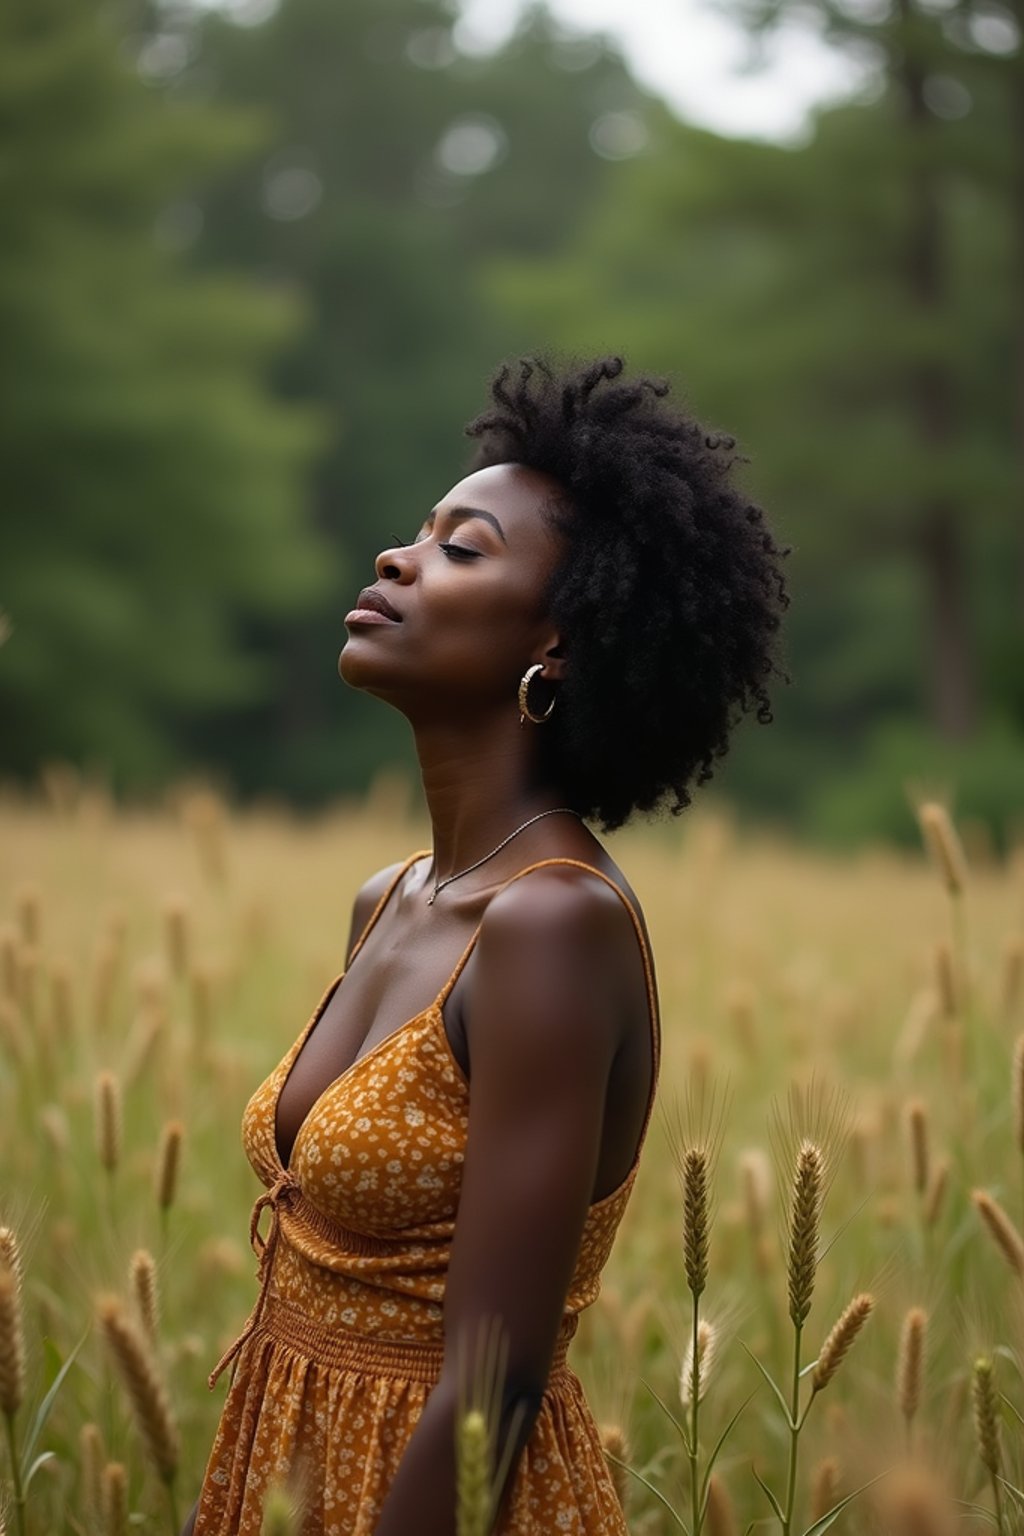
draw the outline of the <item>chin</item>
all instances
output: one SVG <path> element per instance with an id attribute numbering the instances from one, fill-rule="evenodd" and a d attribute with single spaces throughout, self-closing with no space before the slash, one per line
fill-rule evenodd
<path id="1" fill-rule="evenodd" d="M 338 657 L 337 668 L 340 679 L 354 687 L 361 688 L 369 686 L 378 675 L 370 655 L 366 647 L 359 644 L 360 636 L 349 636 Z"/>

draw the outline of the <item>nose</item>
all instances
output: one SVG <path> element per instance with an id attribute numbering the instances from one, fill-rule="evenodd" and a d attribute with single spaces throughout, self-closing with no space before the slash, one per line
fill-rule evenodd
<path id="1" fill-rule="evenodd" d="M 412 578 L 412 557 L 407 554 L 408 546 L 403 545 L 386 549 L 380 552 L 375 559 L 375 571 L 378 578 L 387 578 L 392 580 L 407 581 Z"/>

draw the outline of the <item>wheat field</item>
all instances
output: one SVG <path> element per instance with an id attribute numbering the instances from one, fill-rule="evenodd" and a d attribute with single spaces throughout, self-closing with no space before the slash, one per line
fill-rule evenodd
<path id="1" fill-rule="evenodd" d="M 922 815 L 921 849 L 826 856 L 738 826 L 723 804 L 606 839 L 642 902 L 651 935 L 662 1008 L 664 1055 L 659 1099 L 638 1179 L 596 1304 L 584 1317 L 570 1353 L 603 1432 L 634 1536 L 682 1531 L 744 1536 L 754 1523 L 797 1533 L 955 1530 L 1021 1526 L 1024 1420 L 1024 844 L 999 859 L 976 837 L 964 857 L 955 825 Z M 383 775 L 365 801 L 304 820 L 273 806 L 233 812 L 207 789 L 183 787 L 158 808 L 134 811 L 55 769 L 37 794 L 0 803 L 0 1407 L 5 1423 L 0 1524 L 16 1536 L 178 1531 L 196 1496 L 226 1385 L 209 1393 L 205 1378 L 256 1297 L 247 1218 L 258 1187 L 240 1146 L 240 1118 L 248 1096 L 285 1051 L 343 961 L 353 896 L 368 874 L 431 841 L 400 780 Z"/>

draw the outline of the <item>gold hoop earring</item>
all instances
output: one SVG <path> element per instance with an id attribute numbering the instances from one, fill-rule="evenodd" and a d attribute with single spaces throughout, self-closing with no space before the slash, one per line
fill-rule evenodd
<path id="1" fill-rule="evenodd" d="M 518 692 L 518 700 L 520 711 L 520 726 L 527 718 L 534 723 L 541 723 L 550 717 L 556 701 L 552 698 L 546 711 L 541 715 L 535 715 L 530 711 L 527 698 L 529 683 L 534 674 L 543 671 L 543 663 L 537 663 L 530 667 L 521 680 Z"/>

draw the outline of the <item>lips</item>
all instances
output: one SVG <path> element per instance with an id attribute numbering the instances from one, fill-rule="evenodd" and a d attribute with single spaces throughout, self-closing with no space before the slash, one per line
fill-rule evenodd
<path id="1" fill-rule="evenodd" d="M 356 607 L 377 611 L 395 622 L 402 622 L 402 617 L 379 590 L 371 587 L 363 589 L 358 595 Z"/>

